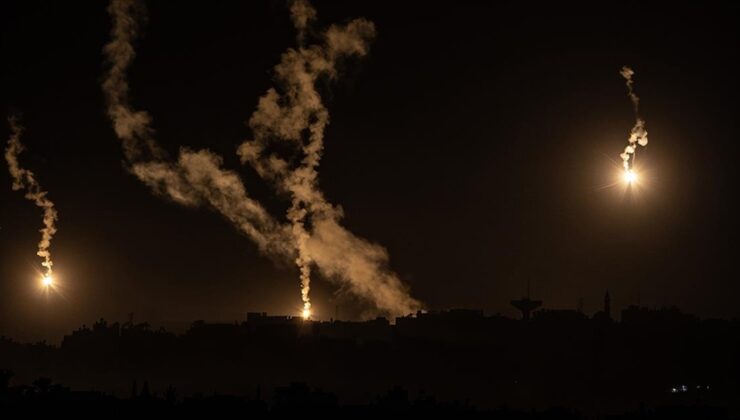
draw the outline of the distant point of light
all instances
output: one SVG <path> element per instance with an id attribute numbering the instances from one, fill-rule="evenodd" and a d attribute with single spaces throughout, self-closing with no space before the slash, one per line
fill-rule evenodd
<path id="1" fill-rule="evenodd" d="M 638 178 L 637 174 L 632 170 L 630 169 L 624 172 L 623 177 L 624 182 L 628 184 L 632 184 L 637 182 Z"/>
<path id="2" fill-rule="evenodd" d="M 41 281 L 42 285 L 46 288 L 52 287 L 54 283 L 54 281 L 51 275 L 47 275 L 43 277 Z"/>

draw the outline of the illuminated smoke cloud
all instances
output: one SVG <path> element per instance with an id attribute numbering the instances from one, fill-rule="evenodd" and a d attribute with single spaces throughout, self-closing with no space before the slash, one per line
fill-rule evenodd
<path id="1" fill-rule="evenodd" d="M 305 1 L 292 2 L 290 10 L 301 48 L 287 50 L 274 70 L 283 90 L 270 89 L 260 100 L 257 110 L 249 121 L 256 139 L 239 146 L 239 154 L 243 162 L 249 162 L 263 178 L 273 182 L 281 192 L 291 195 L 292 203 L 287 215 L 290 224 L 278 223 L 257 201 L 250 198 L 242 181 L 236 173 L 222 168 L 222 158 L 208 150 L 194 151 L 182 148 L 176 161 L 170 160 L 156 142 L 148 113 L 135 110 L 130 104 L 127 72 L 135 56 L 134 46 L 140 21 L 145 18 L 143 6 L 134 0 L 112 0 L 108 10 L 113 20 L 112 41 L 103 48 L 110 66 L 103 84 L 110 117 L 117 135 L 122 141 L 129 170 L 157 194 L 187 206 L 207 205 L 224 216 L 251 239 L 268 255 L 295 260 L 300 270 L 305 313 L 310 313 L 309 289 L 312 263 L 328 278 L 339 282 L 349 291 L 372 302 L 381 312 L 392 315 L 407 314 L 421 308 L 419 302 L 410 297 L 398 277 L 387 269 L 388 253 L 381 247 L 356 237 L 338 224 L 342 212 L 326 202 L 317 185 L 317 168 L 323 148 L 323 133 L 329 116 L 314 85 L 319 76 L 335 78 L 337 60 L 347 56 L 361 56 L 367 53 L 367 44 L 374 34 L 373 24 L 361 18 L 342 26 L 331 26 L 322 36 L 322 44 L 303 48 L 303 40 L 308 34 L 308 24 L 317 17 L 315 10 Z M 270 137 L 292 143 L 304 156 L 296 163 L 265 152 L 271 141 Z M 303 139 L 306 130 L 309 139 Z"/>
<path id="2" fill-rule="evenodd" d="M 316 10 L 309 4 L 307 0 L 294 0 L 290 6 L 290 13 L 294 26 L 298 32 L 298 40 L 300 44 L 303 44 L 305 38 L 309 23 L 316 19 L 317 15 Z"/>
<path id="3" fill-rule="evenodd" d="M 16 117 L 10 117 L 8 121 L 11 129 L 11 133 L 5 153 L 5 157 L 13 182 L 12 186 L 13 190 L 26 190 L 25 197 L 33 202 L 39 207 L 43 209 L 43 221 L 44 227 L 40 230 L 42 237 L 38 245 L 37 255 L 43 258 L 42 266 L 46 269 L 45 276 L 50 279 L 53 264 L 49 250 L 53 236 L 57 231 L 55 226 L 58 216 L 53 203 L 47 196 L 47 192 L 42 190 L 33 172 L 20 166 L 18 156 L 24 149 L 20 141 L 23 129 L 18 122 Z"/>
<path id="4" fill-rule="evenodd" d="M 274 70 L 277 88 L 270 88 L 259 101 L 257 109 L 249 120 L 254 139 L 243 143 L 237 150 L 242 162 L 251 164 L 262 177 L 273 182 L 279 190 L 290 195 L 292 204 L 287 214 L 298 253 L 296 260 L 301 272 L 302 295 L 306 310 L 310 309 L 309 297 L 311 266 L 315 265 L 324 276 L 338 282 L 349 291 L 372 302 L 382 311 L 393 314 L 406 314 L 421 308 L 420 303 L 409 296 L 407 289 L 396 275 L 388 269 L 388 255 L 384 248 L 357 237 L 339 224 L 342 214 L 341 210 L 328 203 L 318 185 L 318 169 L 324 146 L 324 132 L 329 120 L 329 114 L 316 87 L 317 79 L 337 77 L 337 65 L 342 59 L 367 55 L 370 41 L 375 37 L 375 25 L 364 19 L 355 19 L 344 25 L 332 25 L 322 34 L 318 42 L 307 47 L 302 44 L 307 22 L 315 18 L 317 12 L 305 1 L 299 0 L 292 3 L 291 10 L 294 24 L 298 32 L 300 48 L 287 50 Z M 283 142 L 301 153 L 301 159 L 287 159 L 269 151 L 271 143 Z"/>
<path id="5" fill-rule="evenodd" d="M 114 125 L 115 134 L 123 141 L 124 150 L 126 158 L 131 161 L 141 158 L 146 154 L 150 157 L 160 157 L 164 154 L 153 138 L 153 131 L 151 127 L 151 118 L 147 112 L 132 109 L 129 99 L 129 87 L 127 77 L 127 72 L 136 55 L 133 44 L 137 37 L 139 29 L 139 22 L 146 19 L 146 11 L 143 4 L 135 0 L 114 0 L 109 3 L 108 12 L 113 17 L 112 39 L 103 49 L 110 65 L 110 68 L 103 83 L 103 89 L 108 103 L 107 112 Z"/>
<path id="6" fill-rule="evenodd" d="M 135 110 L 130 103 L 127 72 L 135 56 L 133 44 L 138 34 L 139 22 L 145 18 L 145 9 L 140 2 L 133 0 L 113 0 L 107 9 L 113 20 L 112 39 L 103 49 L 110 66 L 102 86 L 107 100 L 107 110 L 117 136 L 122 140 L 125 154 L 130 171 L 153 190 L 157 194 L 187 206 L 208 205 L 220 213 L 257 244 L 263 252 L 291 253 L 283 249 L 285 228 L 278 225 L 259 203 L 249 197 L 240 178 L 235 172 L 222 169 L 222 158 L 207 150 L 195 151 L 181 148 L 177 162 L 167 159 L 166 154 L 157 144 L 151 124 L 152 119 L 147 112 Z"/>
<path id="7" fill-rule="evenodd" d="M 187 206 L 195 206 L 206 204 L 229 220 L 236 228 L 256 243 L 262 252 L 289 255 L 293 252 L 288 242 L 286 227 L 278 224 L 258 202 L 249 197 L 243 183 L 238 174 L 222 168 L 222 158 L 209 150 L 191 151 L 184 148 L 180 150 L 177 162 L 173 163 L 156 161 L 134 163 L 130 170 L 157 194 Z"/>
<path id="8" fill-rule="evenodd" d="M 623 161 L 623 166 L 626 171 L 630 171 L 633 164 L 638 146 L 646 146 L 648 142 L 648 134 L 645 125 L 645 121 L 639 117 L 639 98 L 634 92 L 632 79 L 634 72 L 630 67 L 624 66 L 619 72 L 626 81 L 626 85 L 628 89 L 628 95 L 632 102 L 636 119 L 635 125 L 632 127 L 628 141 L 628 145 L 625 147 L 624 151 L 620 156 Z"/>

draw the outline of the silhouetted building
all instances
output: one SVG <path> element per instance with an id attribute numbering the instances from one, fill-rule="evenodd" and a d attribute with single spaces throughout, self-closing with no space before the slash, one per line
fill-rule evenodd
<path id="1" fill-rule="evenodd" d="M 622 311 L 622 315 L 621 322 L 623 326 L 646 328 L 675 329 L 697 324 L 700 320 L 693 315 L 683 314 L 677 307 L 662 308 L 656 310 L 632 305 Z"/>
<path id="2" fill-rule="evenodd" d="M 522 312 L 522 320 L 529 320 L 531 312 L 540 307 L 544 303 L 540 300 L 532 300 L 528 297 L 517 300 L 512 300 L 511 304 Z"/>
<path id="3" fill-rule="evenodd" d="M 611 314 L 611 300 L 610 295 L 608 289 L 604 296 L 604 302 L 602 310 L 597 312 L 593 315 L 593 319 L 603 324 L 609 324 L 613 322 Z"/>
<path id="4" fill-rule="evenodd" d="M 325 338 L 351 340 L 357 343 L 361 343 L 367 341 L 391 341 L 393 330 L 388 320 L 382 316 L 375 319 L 362 322 L 354 321 L 342 321 L 334 320 L 327 322 L 314 322 L 313 334 Z"/>
<path id="5" fill-rule="evenodd" d="M 316 321 L 307 320 L 300 317 L 268 315 L 266 312 L 249 312 L 247 315 L 247 320 L 245 324 L 250 334 L 258 336 L 288 339 L 303 335 L 311 335 Z"/>
<path id="6" fill-rule="evenodd" d="M 477 339 L 485 337 L 493 324 L 503 319 L 499 316 L 493 317 L 485 317 L 482 310 L 458 309 L 453 309 L 445 311 L 438 311 L 418 312 L 414 315 L 396 318 L 395 333 L 397 337 L 406 338 L 443 340 Z"/>
<path id="7" fill-rule="evenodd" d="M 566 325 L 583 322 L 588 320 L 587 316 L 578 310 L 562 309 L 543 309 L 534 313 L 533 320 L 540 322 L 551 322 Z"/>
<path id="8" fill-rule="evenodd" d="M 311 321 L 297 317 L 250 313 L 243 323 L 208 323 L 198 320 L 181 336 L 130 321 L 120 325 L 102 320 L 67 335 L 60 347 L 39 344 L 20 344 L 0 337 L 0 388 L 38 399 L 53 392 L 53 382 L 32 380 L 44 376 L 79 389 L 96 389 L 128 396 L 136 403 L 176 404 L 200 393 L 187 404 L 201 404 L 214 390 L 252 396 L 256 390 L 280 388 L 295 381 L 320 385 L 324 391 L 293 384 L 276 392 L 276 404 L 282 414 L 294 405 L 302 414 L 314 407 L 323 410 L 335 404 L 325 392 L 336 393 L 344 401 L 376 395 L 398 385 L 419 396 L 422 390 L 444 398 L 460 399 L 494 408 L 508 403 L 542 407 L 563 403 L 586 409 L 593 408 L 592 401 L 615 408 L 634 407 L 639 400 L 654 403 L 714 398 L 724 404 L 737 404 L 740 337 L 740 321 L 700 320 L 673 307 L 656 310 L 633 306 L 623 310 L 621 323 L 611 320 L 610 295 L 604 294 L 604 306 L 593 319 L 574 309 L 541 309 L 530 313 L 528 323 L 497 315 L 487 316 L 480 310 L 458 309 L 423 312 L 397 318 L 395 326 L 384 318 L 361 321 Z M 384 404 L 411 407 L 401 391 L 382 398 Z M 17 383 L 9 383 L 9 371 L 18 372 Z M 212 404 L 230 404 L 228 399 L 217 398 Z M 267 407 L 257 397 L 257 407 Z M 26 388 L 14 384 L 34 384 Z"/>

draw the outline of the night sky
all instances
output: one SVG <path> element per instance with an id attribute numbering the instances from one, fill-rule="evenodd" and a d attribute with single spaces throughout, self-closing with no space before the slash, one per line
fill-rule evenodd
<path id="1" fill-rule="evenodd" d="M 525 294 L 527 282 L 546 308 L 575 308 L 580 297 L 587 312 L 597 311 L 608 288 L 616 310 L 637 302 L 650 307 L 672 305 L 704 317 L 738 317 L 737 219 L 738 97 L 738 18 L 725 4 L 614 2 L 537 7 L 516 2 L 441 2 L 315 1 L 319 28 L 360 16 L 375 22 L 377 34 L 366 57 L 349 61 L 336 82 L 320 88 L 331 116 L 319 181 L 329 200 L 345 209 L 344 225 L 356 234 L 387 247 L 392 268 L 428 309 L 473 308 L 515 316 L 510 300 Z M 43 2 L 21 1 L 2 2 L 2 116 L 18 113 L 24 126 L 22 164 L 35 172 L 59 211 L 58 233 L 51 246 L 62 291 L 47 297 L 38 291 L 39 258 L 35 255 L 42 212 L 12 189 L 8 171 L 0 172 L 0 333 L 22 339 L 59 339 L 63 333 L 97 319 L 124 320 L 131 311 L 138 320 L 177 329 L 195 320 L 240 321 L 248 310 L 295 315 L 300 311 L 298 271 L 292 264 L 276 264 L 220 216 L 206 208 L 190 209 L 155 196 L 125 168 L 121 147 L 107 118 L 100 86 L 105 68 L 100 50 L 109 39 L 110 21 L 103 2 Z M 239 164 L 235 146 L 252 135 L 245 123 L 272 82 L 272 69 L 285 49 L 297 45 L 285 1 L 148 3 L 149 17 L 130 76 L 133 103 L 153 115 L 158 140 L 174 154 L 180 146 L 209 149 L 223 156 L 225 167 L 239 171 L 250 193 L 281 218 L 287 205 L 250 167 Z M 631 65 L 651 143 L 637 153 L 643 184 L 626 195 L 623 185 L 601 188 L 614 182 L 634 116 L 619 68 Z M 369 305 L 316 277 L 312 292 L 316 318 L 359 318 Z M 5 123 L 0 130 L 4 143 L 10 133 Z"/>

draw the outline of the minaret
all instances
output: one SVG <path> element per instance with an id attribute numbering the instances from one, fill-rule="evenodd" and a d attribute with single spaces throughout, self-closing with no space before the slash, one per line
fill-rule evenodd
<path id="1" fill-rule="evenodd" d="M 605 294 L 604 301 L 604 313 L 607 319 L 611 320 L 611 301 L 609 291 L 607 290 Z"/>

